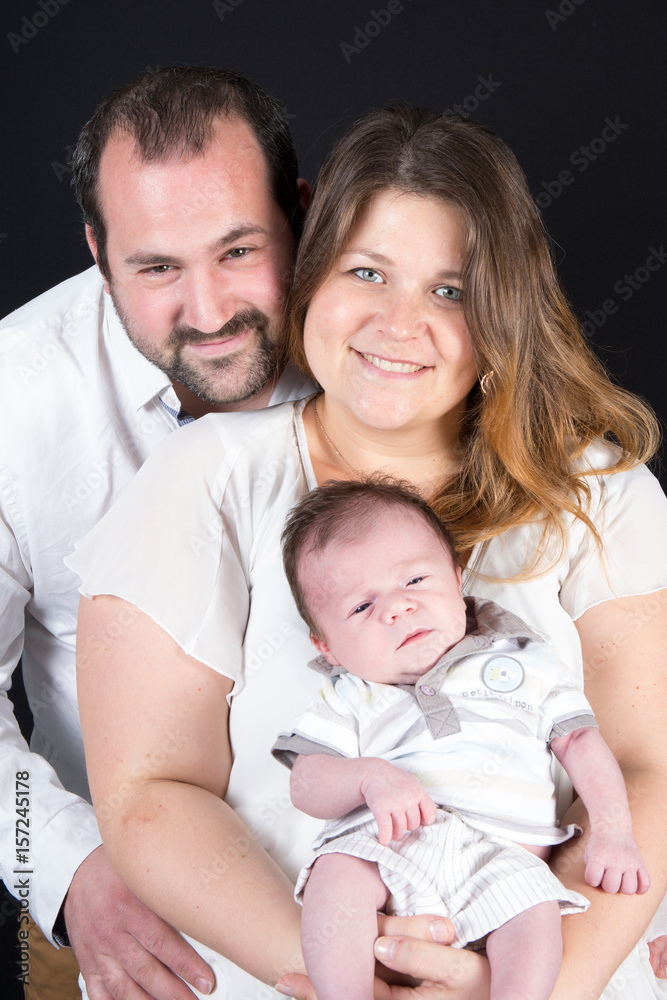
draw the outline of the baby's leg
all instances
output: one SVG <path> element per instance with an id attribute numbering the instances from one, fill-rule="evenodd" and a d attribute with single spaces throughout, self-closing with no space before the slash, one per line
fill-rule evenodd
<path id="1" fill-rule="evenodd" d="M 491 1000 L 548 1000 L 560 969 L 562 954 L 561 914 L 558 901 L 548 901 L 536 905 L 519 914 L 488 935 L 486 948 L 491 967 Z"/>
<path id="2" fill-rule="evenodd" d="M 310 979 L 319 1000 L 373 1000 L 374 961 L 373 943 L 377 935 L 377 911 L 384 905 L 388 894 L 374 863 L 347 855 L 336 853 L 322 855 L 315 861 L 304 890 L 301 935 L 303 954 Z"/>

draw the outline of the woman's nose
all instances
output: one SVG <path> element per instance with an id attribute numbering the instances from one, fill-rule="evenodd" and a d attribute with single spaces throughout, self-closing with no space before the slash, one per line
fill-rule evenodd
<path id="1" fill-rule="evenodd" d="M 400 341 L 421 337 L 425 330 L 425 322 L 422 315 L 419 295 L 406 291 L 398 290 L 387 298 L 384 310 L 379 319 L 382 331 L 395 340 Z"/>

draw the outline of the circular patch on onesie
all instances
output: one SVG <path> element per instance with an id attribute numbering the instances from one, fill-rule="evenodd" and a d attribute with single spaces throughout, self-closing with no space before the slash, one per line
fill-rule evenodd
<path id="1" fill-rule="evenodd" d="M 525 676 L 523 668 L 519 661 L 511 657 L 502 655 L 489 658 L 484 666 L 482 672 L 482 680 L 486 687 L 493 691 L 505 693 L 513 691 L 522 685 Z"/>

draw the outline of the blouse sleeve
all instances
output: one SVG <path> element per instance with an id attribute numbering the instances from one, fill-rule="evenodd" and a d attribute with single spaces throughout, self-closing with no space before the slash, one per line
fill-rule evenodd
<path id="1" fill-rule="evenodd" d="M 78 545 L 66 562 L 80 577 L 83 596 L 107 594 L 123 598 L 151 617 L 189 654 L 236 681 L 242 672 L 242 645 L 249 605 L 248 582 L 239 540 L 238 516 L 248 501 L 231 483 L 231 474 L 239 450 L 232 445 L 223 449 L 213 425 L 205 418 L 171 436 L 146 462 L 121 497 L 94 529 Z"/>
<path id="2" fill-rule="evenodd" d="M 561 582 L 560 601 L 565 610 L 575 620 L 591 607 L 614 598 L 649 594 L 667 588 L 667 500 L 657 480 L 645 466 L 638 466 L 628 471 L 600 477 L 596 486 L 593 482 L 594 496 L 591 515 L 603 541 L 602 555 L 590 531 L 579 524 L 571 526 L 568 570 Z"/>

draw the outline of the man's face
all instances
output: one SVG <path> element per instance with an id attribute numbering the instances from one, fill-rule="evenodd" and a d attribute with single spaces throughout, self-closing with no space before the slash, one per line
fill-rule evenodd
<path id="1" fill-rule="evenodd" d="M 268 403 L 275 373 L 280 326 L 294 248 L 294 238 L 284 214 L 272 196 L 265 159 L 250 128 L 236 117 L 217 121 L 213 139 L 201 155 L 145 164 L 136 156 L 133 139 L 120 135 L 109 140 L 100 163 L 99 196 L 107 231 L 107 287 L 130 340 L 144 356 L 169 375 L 186 410 L 197 396 L 218 408 L 250 400 L 252 407 Z"/>

